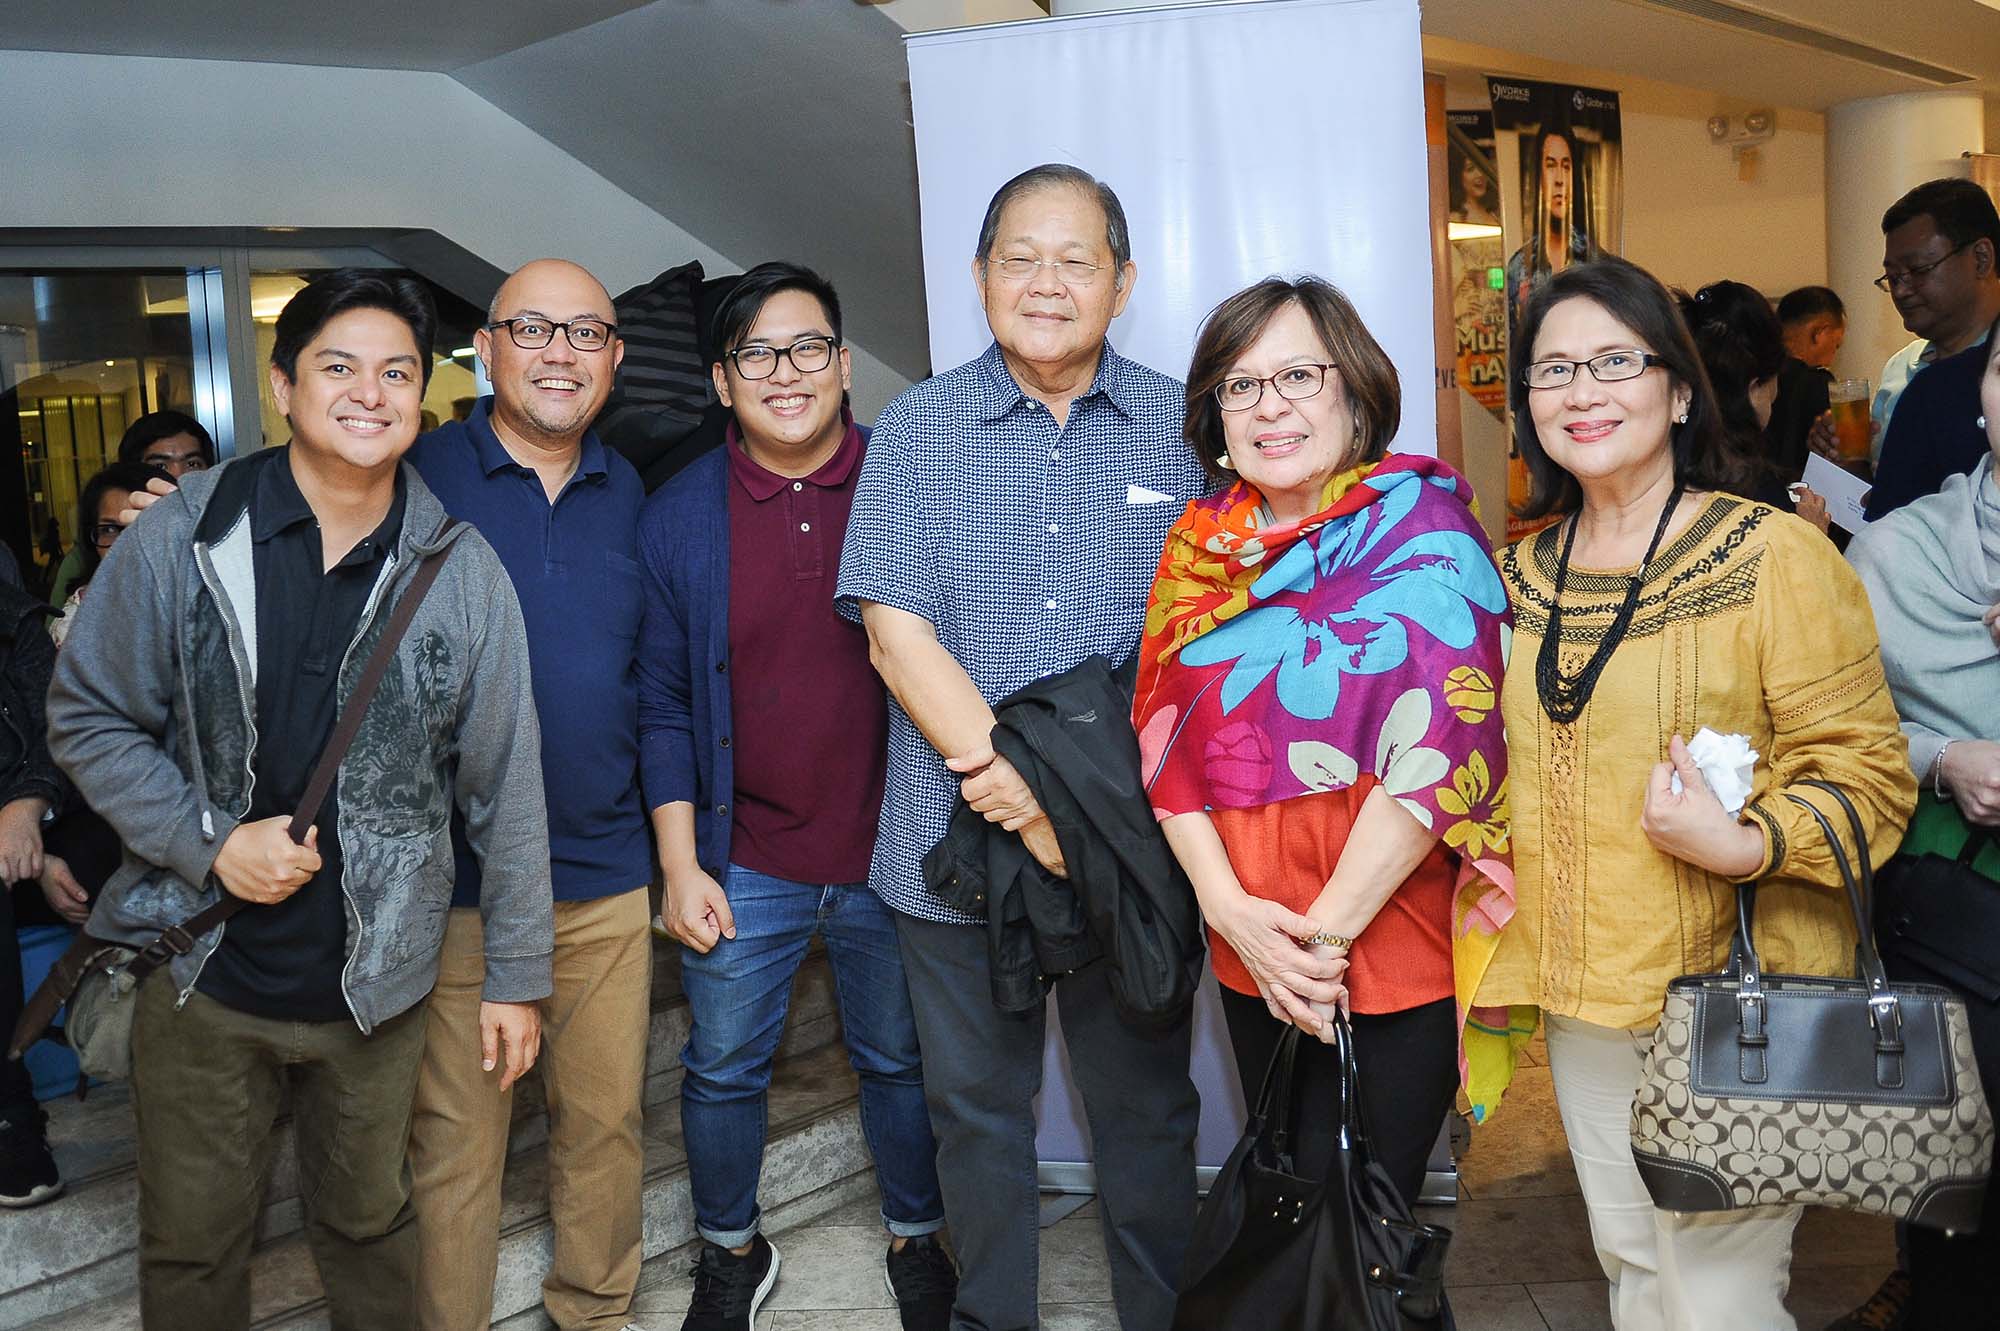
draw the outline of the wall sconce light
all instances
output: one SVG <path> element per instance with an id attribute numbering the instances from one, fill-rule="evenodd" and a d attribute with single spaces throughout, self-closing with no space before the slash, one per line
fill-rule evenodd
<path id="1" fill-rule="evenodd" d="M 1775 113 L 1763 108 L 1734 116 L 1719 114 L 1710 116 L 1706 122 L 1707 133 L 1712 143 L 1729 146 L 1734 159 L 1740 163 L 1746 154 L 1757 146 L 1774 138 L 1776 131 Z"/>

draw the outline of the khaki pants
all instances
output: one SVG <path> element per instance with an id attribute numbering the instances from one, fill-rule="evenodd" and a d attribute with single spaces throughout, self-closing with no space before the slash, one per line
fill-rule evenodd
<path id="1" fill-rule="evenodd" d="M 417 1245 L 405 1151 L 425 1020 L 421 1004 L 362 1035 L 353 1021 L 299 1022 L 252 1016 L 195 992 L 178 1012 L 172 979 L 163 972 L 141 986 L 134 1015 L 132 1092 L 138 1140 L 141 1317 L 146 1331 L 240 1331 L 251 1324 L 249 1257 L 270 1164 L 281 1091 L 289 1080 L 305 1232 L 326 1292 L 334 1331 L 398 1331 L 413 1326 Z"/>
<path id="2" fill-rule="evenodd" d="M 641 1265 L 642 1091 L 649 1024 L 652 950 L 647 893 L 643 888 L 604 899 L 555 903 L 554 993 L 541 1003 L 542 1045 L 538 1067 L 548 1105 L 550 1209 L 554 1227 L 554 1261 L 544 1285 L 545 1309 L 562 1331 L 614 1331 L 625 1323 Z M 433 993 L 410 1142 L 419 1237 L 418 1324 L 424 1331 L 485 1331 L 491 1317 L 512 1096 L 496 1090 L 500 1073 L 482 1071 L 478 1021 L 483 979 L 482 927 L 476 908 L 451 910 L 438 983 Z"/>
<path id="3" fill-rule="evenodd" d="M 1785 1309 L 1793 1233 L 1803 1208 L 1779 1206 L 1718 1213 L 1676 1214 L 1654 1208 L 1630 1150 L 1630 1115 L 1652 1031 L 1630 1032 L 1551 1015 L 1546 1022 L 1551 1077 L 1588 1213 L 1595 1252 L 1610 1284 L 1611 1317 L 1616 1331 L 1793 1331 L 1797 1323 Z"/>

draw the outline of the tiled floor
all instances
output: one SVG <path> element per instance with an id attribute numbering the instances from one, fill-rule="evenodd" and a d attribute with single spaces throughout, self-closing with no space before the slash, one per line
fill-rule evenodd
<path id="1" fill-rule="evenodd" d="M 1598 1331 L 1609 1328 L 1606 1288 L 1591 1251 L 1585 1215 L 1557 1117 L 1547 1068 L 1537 1045 L 1492 1124 L 1478 1130 L 1461 1162 L 1461 1201 L 1426 1217 L 1455 1230 L 1448 1279 L 1460 1331 Z M 899 1324 L 883 1283 L 878 1203 L 871 1195 L 803 1226 L 774 1236 L 783 1256 L 781 1279 L 757 1331 L 897 1331 Z M 1893 1238 L 1887 1222 L 1826 1211 L 1810 1211 L 1797 1233 L 1790 1305 L 1802 1331 L 1814 1331 L 1867 1296 L 1893 1261 Z M 1045 1331 L 1115 1331 L 1096 1206 L 1092 1203 L 1045 1230 L 1040 1292 Z M 676 1255 L 648 1263 L 635 1313 L 651 1331 L 674 1331 L 689 1296 L 688 1258 Z"/>

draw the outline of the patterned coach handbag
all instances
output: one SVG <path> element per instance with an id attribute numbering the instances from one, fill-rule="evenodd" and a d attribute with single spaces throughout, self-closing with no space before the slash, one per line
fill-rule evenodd
<path id="1" fill-rule="evenodd" d="M 1636 1164 L 1656 1205 L 1668 1211 L 1715 1211 L 1774 1204 L 1811 1204 L 1851 1209 L 1959 1232 L 1977 1229 L 1994 1148 L 1994 1125 L 1978 1075 L 1964 1001 L 1945 987 L 1888 982 L 1869 929 L 1873 877 L 1864 826 L 1846 795 L 1823 782 L 1809 781 L 1843 806 L 1859 852 L 1859 876 L 1828 819 L 1806 800 L 1788 796 L 1812 813 L 1832 847 L 1858 928 L 1858 978 L 1764 975 L 1753 942 L 1754 883 L 1738 889 L 1739 921 L 1727 970 L 1672 980 L 1632 1110 L 1631 1137 Z"/>

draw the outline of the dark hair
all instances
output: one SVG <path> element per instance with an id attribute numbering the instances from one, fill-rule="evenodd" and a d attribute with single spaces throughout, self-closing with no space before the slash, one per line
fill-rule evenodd
<path id="1" fill-rule="evenodd" d="M 208 466 L 215 466 L 217 459 L 216 447 L 208 430 L 196 419 L 180 411 L 165 409 L 142 415 L 127 428 L 118 444 L 117 459 L 123 463 L 141 463 L 146 450 L 162 440 L 184 434 L 194 437 Z"/>
<path id="2" fill-rule="evenodd" d="M 296 383 L 298 355 L 329 321 L 355 309 L 379 309 L 405 321 L 413 334 L 421 367 L 421 386 L 427 388 L 430 380 L 437 315 L 434 301 L 427 286 L 413 277 L 347 267 L 319 276 L 295 293 L 281 310 L 277 320 L 270 363 Z"/>
<path id="3" fill-rule="evenodd" d="M 816 272 L 795 262 L 773 261 L 757 265 L 741 276 L 716 309 L 712 318 L 711 363 L 716 363 L 750 331 L 767 300 L 783 291 L 799 291 L 816 298 L 826 314 L 835 343 L 842 340 L 842 313 L 833 284 Z"/>
<path id="4" fill-rule="evenodd" d="M 1908 191 L 1885 211 L 1881 222 L 1884 235 L 1920 217 L 1930 216 L 1936 228 L 1954 247 L 1963 248 L 1984 237 L 2000 251 L 2000 215 L 1987 191 L 1971 180 L 1960 178 L 1942 178 L 1925 182 Z"/>
<path id="5" fill-rule="evenodd" d="M 1524 379 L 1543 322 L 1552 308 L 1569 299 L 1589 299 L 1632 332 L 1645 349 L 1660 357 L 1672 382 L 1689 390 L 1688 420 L 1669 429 L 1676 480 L 1689 487 L 1742 493 L 1750 472 L 1746 461 L 1731 444 L 1715 396 L 1694 341 L 1672 295 L 1649 272 L 1625 260 L 1607 256 L 1599 260 L 1571 265 L 1535 282 L 1509 354 L 1509 405 L 1514 417 L 1514 444 L 1530 473 L 1531 493 L 1518 515 L 1530 519 L 1573 511 L 1581 505 L 1581 490 L 1575 478 L 1552 460 L 1542 447 L 1529 406 L 1530 392 Z"/>
<path id="6" fill-rule="evenodd" d="M 1340 385 L 1347 395 L 1361 436 L 1359 452 L 1346 465 L 1380 459 L 1400 425 L 1400 386 L 1397 371 L 1347 298 L 1334 285 L 1312 274 L 1290 279 L 1271 276 L 1225 299 L 1210 312 L 1199 331 L 1187 377 L 1183 437 L 1210 480 L 1220 484 L 1232 475 L 1217 460 L 1226 449 L 1221 409 L 1214 393 L 1234 365 L 1284 308 L 1295 303 L 1304 311 L 1338 369 Z"/>
<path id="7" fill-rule="evenodd" d="M 1826 286 L 1806 286 L 1788 292 L 1777 302 L 1776 315 L 1781 325 L 1787 328 L 1818 318 L 1829 318 L 1844 326 L 1846 319 L 1844 305 L 1837 293 Z"/>
<path id="8" fill-rule="evenodd" d="M 1692 296 L 1676 291 L 1676 297 L 1715 395 L 1717 408 L 1732 444 L 1747 459 L 1757 459 L 1763 454 L 1761 426 L 1748 396 L 1751 386 L 1777 376 L 1786 358 L 1783 329 L 1765 296 L 1745 284 L 1725 280 L 1706 285 Z"/>
<path id="9" fill-rule="evenodd" d="M 78 500 L 77 546 L 81 567 L 78 585 L 87 582 L 94 574 L 102 559 L 90 531 L 98 522 L 98 507 L 104 496 L 113 490 L 144 491 L 149 480 L 167 477 L 161 469 L 122 459 L 106 465 L 87 481 Z"/>
<path id="10" fill-rule="evenodd" d="M 1106 241 L 1112 256 L 1116 282 L 1122 285 L 1124 268 L 1131 258 L 1131 246 L 1128 222 L 1122 204 L 1111 187 L 1081 168 L 1065 163 L 1045 163 L 1022 172 L 1003 184 L 992 197 L 983 218 L 974 257 L 983 264 L 990 258 L 1003 212 L 1008 205 L 1023 195 L 1045 188 L 1069 188 L 1094 196 L 1106 218 Z"/>

